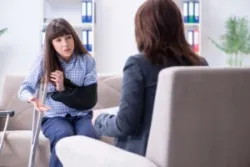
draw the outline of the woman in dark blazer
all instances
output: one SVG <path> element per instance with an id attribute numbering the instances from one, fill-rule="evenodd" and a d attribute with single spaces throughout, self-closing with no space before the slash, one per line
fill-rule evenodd
<path id="1" fill-rule="evenodd" d="M 93 120 L 96 131 L 101 135 L 115 137 L 115 141 L 116 146 L 131 152 L 144 156 L 146 151 L 148 138 L 150 130 L 153 108 L 157 83 L 157 78 L 160 71 L 165 68 L 175 66 L 197 66 L 208 65 L 205 59 L 197 55 L 191 48 L 185 38 L 183 21 L 181 13 L 176 4 L 171 0 L 146 0 L 138 10 L 135 17 L 135 33 L 139 54 L 129 57 L 125 65 L 124 70 L 122 91 L 118 114 L 114 115 L 94 112 Z"/>

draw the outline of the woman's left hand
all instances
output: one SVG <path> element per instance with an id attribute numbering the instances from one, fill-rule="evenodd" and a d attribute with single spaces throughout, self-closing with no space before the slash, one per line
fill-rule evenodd
<path id="1" fill-rule="evenodd" d="M 56 86 L 56 90 L 59 91 L 63 91 L 65 90 L 64 83 L 64 75 L 62 71 L 57 70 L 54 72 L 52 72 L 50 76 L 51 76 L 51 81 L 55 82 Z"/>

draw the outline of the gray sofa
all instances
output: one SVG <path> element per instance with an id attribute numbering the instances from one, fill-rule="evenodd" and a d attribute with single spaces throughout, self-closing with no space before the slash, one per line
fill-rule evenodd
<path id="1" fill-rule="evenodd" d="M 32 119 L 33 109 L 32 105 L 21 101 L 18 99 L 17 94 L 19 87 L 25 76 L 15 75 L 8 75 L 4 77 L 2 89 L 2 96 L 0 104 L 0 111 L 11 109 L 15 110 L 15 116 L 11 118 L 6 135 L 2 151 L 0 155 L 0 167 L 27 167 L 28 162 L 31 143 L 32 127 Z M 110 76 L 102 75 L 98 77 L 98 102 L 94 109 L 98 109 L 112 107 L 119 105 L 121 86 L 121 76 Z M 35 167 L 48 167 L 50 152 L 49 143 L 42 133 L 40 133 L 39 141 L 39 145 L 37 149 Z M 0 118 L 0 139 L 1 141 L 3 127 L 6 119 Z M 102 137 L 102 141 L 112 144 L 114 140 L 112 138 Z"/>

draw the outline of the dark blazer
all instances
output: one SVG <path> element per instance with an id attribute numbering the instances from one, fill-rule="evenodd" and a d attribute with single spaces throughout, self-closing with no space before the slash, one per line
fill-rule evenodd
<path id="1" fill-rule="evenodd" d="M 152 64 L 143 54 L 139 54 L 134 56 L 129 57 L 125 65 L 124 70 L 122 91 L 120 104 L 119 109 L 117 116 L 112 115 L 108 114 L 102 114 L 96 119 L 95 126 L 96 131 L 101 135 L 116 137 L 116 146 L 125 150 L 145 156 L 146 151 L 148 138 L 150 130 L 151 121 L 155 96 L 158 76 L 159 72 L 164 68 L 174 66 L 186 66 L 191 64 L 184 59 L 178 60 L 174 58 L 169 59 L 166 66 Z M 203 65 L 208 65 L 205 59 L 202 58 Z"/>

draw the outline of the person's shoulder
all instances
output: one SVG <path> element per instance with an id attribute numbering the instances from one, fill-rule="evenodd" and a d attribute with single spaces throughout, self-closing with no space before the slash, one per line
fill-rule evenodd
<path id="1" fill-rule="evenodd" d="M 133 70 L 131 69 L 135 70 L 136 68 L 137 72 L 139 70 L 140 72 L 142 67 L 141 63 L 142 64 L 141 62 L 143 58 L 143 55 L 141 54 L 134 54 L 136 55 L 132 55 L 128 57 L 126 61 L 124 66 L 123 71 L 128 70 Z"/>
<path id="2" fill-rule="evenodd" d="M 39 54 L 41 55 L 36 56 L 34 60 L 30 70 L 34 70 L 36 68 L 42 68 L 43 67 L 44 59 L 43 53 Z"/>
<path id="3" fill-rule="evenodd" d="M 93 56 L 87 53 L 85 54 L 78 55 L 79 59 L 84 62 L 95 62 L 95 60 Z"/>
<path id="4" fill-rule="evenodd" d="M 143 66 L 143 64 L 148 63 L 143 53 L 139 53 L 134 55 L 129 56 L 125 64 L 125 67 L 128 66 L 134 65 Z"/>
<path id="5" fill-rule="evenodd" d="M 201 62 L 201 66 L 209 66 L 208 62 L 207 61 L 204 57 L 200 56 L 199 57 Z"/>

